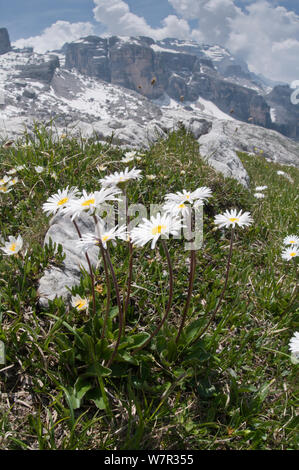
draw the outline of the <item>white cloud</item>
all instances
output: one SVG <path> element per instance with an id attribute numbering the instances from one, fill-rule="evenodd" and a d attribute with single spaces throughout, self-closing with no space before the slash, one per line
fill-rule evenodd
<path id="1" fill-rule="evenodd" d="M 190 35 L 191 31 L 188 22 L 184 19 L 180 19 L 175 15 L 170 15 L 163 19 L 161 28 L 152 28 L 143 17 L 138 16 L 131 12 L 127 3 L 121 0 L 94 0 L 95 6 L 93 10 L 95 19 L 106 26 L 109 33 L 112 34 L 122 36 L 136 36 L 140 35 L 147 36 L 157 39 L 162 39 L 166 37 L 174 36 L 181 39 L 187 39 Z"/>
<path id="2" fill-rule="evenodd" d="M 299 66 L 298 62 L 299 52 L 299 16 L 283 7 L 271 4 L 268 0 L 253 0 L 242 10 L 236 4 L 235 0 L 168 0 L 178 14 L 186 20 L 197 20 L 197 27 L 192 30 L 191 35 L 193 39 L 212 44 L 217 43 L 227 48 L 233 53 L 245 60 L 252 71 L 263 74 L 274 80 L 290 82 L 299 77 Z"/>
<path id="3" fill-rule="evenodd" d="M 233 53 L 237 54 L 246 60 L 253 71 L 261 73 L 274 80 L 278 80 L 290 82 L 299 78 L 299 65 L 298 61 L 299 53 L 299 16 L 283 7 L 274 7 L 267 1 L 261 0 L 247 6 L 245 14 L 242 12 L 230 20 L 231 31 L 228 39 L 225 44 Z"/>
<path id="4" fill-rule="evenodd" d="M 20 39 L 14 42 L 13 46 L 22 48 L 23 47 L 33 47 L 36 52 L 43 53 L 49 50 L 60 49 L 64 43 L 69 42 L 88 35 L 94 34 L 94 28 L 91 23 L 85 22 L 71 23 L 67 21 L 58 21 L 44 30 L 41 35 L 24 39 Z"/>

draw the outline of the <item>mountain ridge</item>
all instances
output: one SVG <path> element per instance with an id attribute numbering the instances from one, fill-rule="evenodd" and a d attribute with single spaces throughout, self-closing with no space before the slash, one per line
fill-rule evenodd
<path id="1" fill-rule="evenodd" d="M 214 47 L 204 46 L 205 56 L 199 60 L 194 55 L 160 50 L 162 42 L 158 44 L 150 38 L 132 39 L 114 37 L 107 42 L 104 38 L 91 37 L 78 40 L 59 51 L 42 54 L 35 53 L 32 48 L 12 49 L 0 55 L 0 86 L 3 90 L 4 101 L 0 103 L 0 138 L 16 138 L 22 135 L 25 127 L 29 131 L 38 122 L 54 123 L 58 133 L 70 133 L 88 138 L 111 142 L 124 147 L 146 147 L 175 128 L 182 125 L 194 135 L 201 147 L 201 154 L 213 166 L 224 174 L 235 178 L 244 185 L 249 185 L 248 177 L 237 155 L 237 150 L 253 153 L 257 147 L 266 158 L 283 164 L 299 166 L 299 144 L 277 132 L 244 120 L 236 119 L 238 105 L 261 120 L 271 117 L 271 109 L 256 91 L 216 77 L 215 67 L 211 58 L 224 70 L 228 52 Z M 113 63 L 112 80 L 98 78 L 95 64 L 101 64 L 109 59 Z M 234 99 L 236 109 L 225 113 L 211 91 L 222 97 L 230 90 L 229 98 Z M 196 77 L 190 77 L 190 64 L 199 69 L 199 78 L 208 91 L 204 97 L 196 92 Z M 95 63 L 93 44 L 100 44 L 102 49 L 109 41 L 117 49 L 101 55 L 98 49 Z M 124 82 L 128 77 L 132 79 L 131 83 L 136 85 L 141 77 L 146 86 L 141 91 L 129 89 Z M 152 69 L 147 69 L 149 57 L 158 62 L 162 74 L 155 78 Z M 81 54 L 85 71 L 72 66 L 70 55 L 73 50 L 75 62 L 77 53 Z M 201 47 L 177 40 L 175 45 L 167 43 L 169 47 Z M 183 81 L 192 86 L 184 95 L 180 94 Z M 273 88 L 272 106 L 277 106 L 278 99 Z M 85 46 L 93 53 L 87 55 Z M 157 51 L 148 50 L 149 44 Z M 138 60 L 132 61 L 136 52 Z M 272 117 L 279 118 L 272 110 Z M 140 48 L 140 42 L 148 45 Z M 286 90 L 282 87 L 286 101 Z M 105 73 L 105 68 L 100 69 L 101 73 Z M 247 75 L 246 68 L 241 72 Z M 181 67 L 182 60 L 186 67 Z M 146 96 L 146 89 L 151 97 Z M 250 98 L 252 108 L 248 105 Z M 89 71 L 94 70 L 95 76 Z M 248 97 L 242 101 L 243 96 Z"/>

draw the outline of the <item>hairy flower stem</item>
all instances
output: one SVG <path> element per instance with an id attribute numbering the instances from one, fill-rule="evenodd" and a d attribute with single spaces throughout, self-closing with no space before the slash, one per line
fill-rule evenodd
<path id="1" fill-rule="evenodd" d="M 290 311 L 290 309 L 298 298 L 299 282 L 299 269 L 295 262 L 295 259 L 293 259 L 296 272 L 296 281 L 295 288 L 289 303 L 286 309 L 282 312 L 281 316 L 283 316 Z"/>
<path id="2" fill-rule="evenodd" d="M 108 362 L 107 367 L 110 367 L 114 359 L 118 349 L 120 343 L 123 327 L 123 311 L 121 302 L 120 297 L 120 293 L 118 284 L 113 266 L 111 260 L 109 252 L 107 247 L 106 254 L 106 255 L 109 267 L 112 277 L 115 290 L 117 299 L 117 303 L 119 311 L 119 326 L 118 337 L 115 345 L 114 350 L 110 359 Z"/>
<path id="3" fill-rule="evenodd" d="M 92 289 L 93 309 L 93 313 L 95 317 L 96 314 L 96 310 L 95 291 L 95 287 L 94 276 L 90 259 L 87 253 L 85 253 L 86 258 L 89 268 L 90 275 L 91 279 Z M 73 222 L 79 237 L 80 238 L 82 237 L 81 234 L 80 230 L 75 220 L 73 220 Z"/>
<path id="4" fill-rule="evenodd" d="M 111 286 L 110 284 L 109 273 L 106 258 L 105 250 L 101 242 L 100 247 L 101 253 L 103 261 L 105 274 L 107 290 L 106 305 L 106 309 L 102 330 L 101 339 L 104 339 L 105 333 L 106 328 L 109 315 L 110 308 L 111 290 Z"/>
<path id="5" fill-rule="evenodd" d="M 129 239 L 129 261 L 128 274 L 127 285 L 127 289 L 124 307 L 123 313 L 124 319 L 124 324 L 125 322 L 125 318 L 127 311 L 129 303 L 131 291 L 132 278 L 133 272 L 133 245 Z M 130 217 L 128 213 L 128 200 L 127 195 L 125 189 L 123 191 L 125 197 L 126 205 L 126 219 L 127 229 L 128 229 L 130 222 Z"/>
<path id="6" fill-rule="evenodd" d="M 108 266 L 107 263 L 105 250 L 102 243 L 101 244 L 101 240 L 99 244 L 100 248 L 101 254 L 103 261 L 105 275 L 107 291 L 106 304 L 106 309 L 104 319 L 101 336 L 101 339 L 104 339 L 105 333 L 106 328 L 109 315 L 110 308 L 111 292 L 111 286 L 110 282 Z M 98 222 L 96 216 L 94 215 L 95 228 L 99 239 L 100 241 L 100 233 L 98 229 Z"/>
<path id="7" fill-rule="evenodd" d="M 162 239 L 161 238 L 161 243 L 163 247 L 167 260 L 169 272 L 169 294 L 167 307 L 164 315 L 160 323 L 153 332 L 145 343 L 141 346 L 133 351 L 132 354 L 133 355 L 140 350 L 147 346 L 153 338 L 155 336 L 156 336 L 165 322 L 167 318 L 172 304 L 173 294 L 173 272 L 171 260 L 169 252 L 166 244 L 164 240 Z"/>
<path id="8" fill-rule="evenodd" d="M 207 330 L 210 325 L 214 319 L 218 311 L 224 296 L 227 286 L 229 275 L 230 270 L 232 253 L 234 236 L 234 228 L 232 228 L 231 235 L 230 246 L 226 269 L 226 273 L 224 286 L 221 293 L 217 304 L 207 324 L 200 332 L 197 336 L 192 342 L 192 344 L 200 338 Z"/>
<path id="9" fill-rule="evenodd" d="M 196 254 L 195 250 L 192 250 L 191 253 L 190 265 L 189 284 L 187 297 L 183 313 L 181 322 L 175 342 L 178 343 L 179 339 L 185 323 L 186 318 L 189 308 L 192 295 L 193 288 L 195 275 L 196 261 Z"/>

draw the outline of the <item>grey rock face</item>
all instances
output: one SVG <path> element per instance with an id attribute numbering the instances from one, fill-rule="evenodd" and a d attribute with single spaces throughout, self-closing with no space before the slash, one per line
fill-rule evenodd
<path id="1" fill-rule="evenodd" d="M 36 94 L 36 93 L 32 88 L 28 87 L 29 88 L 25 88 L 23 92 L 23 96 L 30 99 L 35 99 L 37 95 Z"/>
<path id="2" fill-rule="evenodd" d="M 85 255 L 77 248 L 76 243 L 79 238 L 76 229 L 69 216 L 65 216 L 57 215 L 51 220 L 49 229 L 45 238 L 44 244 L 48 244 L 50 239 L 57 245 L 62 244 L 64 254 L 66 255 L 63 267 L 61 268 L 54 266 L 47 269 L 39 282 L 38 294 L 39 298 L 39 302 L 42 307 L 47 307 L 49 300 L 53 300 L 57 297 L 61 297 L 67 301 L 71 296 L 70 289 L 80 283 L 81 271 L 82 268 L 89 272 L 88 264 Z M 80 231 L 82 235 L 88 232 L 94 232 L 94 224 L 92 218 L 84 214 L 77 222 Z M 97 266 L 99 250 L 96 246 L 87 251 L 92 265 Z"/>
<path id="3" fill-rule="evenodd" d="M 11 50 L 11 46 L 8 32 L 6 28 L 0 28 L 0 55 L 8 52 Z"/>
<path id="4" fill-rule="evenodd" d="M 56 68 L 59 68 L 59 58 L 56 56 L 52 56 L 49 60 L 45 61 L 41 61 L 40 63 L 34 64 L 29 63 L 19 67 L 20 70 L 19 77 L 28 79 L 42 81 L 40 82 L 50 83 L 53 77 Z"/>
<path id="5" fill-rule="evenodd" d="M 232 121 L 215 120 L 209 133 L 199 138 L 200 152 L 203 157 L 217 170 L 225 175 L 238 179 L 242 184 L 247 185 L 249 181 L 248 176 L 236 153 L 238 151 L 250 153 L 255 153 L 256 148 L 263 151 L 262 155 L 276 163 L 287 165 L 293 165 L 299 168 L 299 144 L 283 136 L 278 132 L 269 130 L 258 126 L 251 126 L 244 123 Z"/>
<path id="6" fill-rule="evenodd" d="M 224 112 L 229 114 L 233 109 L 234 117 L 247 122 L 250 117 L 252 123 L 267 127 L 271 126 L 270 109 L 263 96 L 258 94 L 259 86 L 253 82 L 247 67 L 236 62 L 229 53 L 222 49 L 210 51 L 209 46 L 185 46 L 183 41 L 179 42 L 175 40 L 154 41 L 150 38 L 141 37 L 124 39 L 116 37 L 104 39 L 93 36 L 89 36 L 66 46 L 66 68 L 75 68 L 81 73 L 107 81 L 135 91 L 150 99 L 157 99 L 165 93 L 178 102 L 183 96 L 186 101 L 196 101 L 200 96 L 215 103 Z M 242 86 L 244 79 L 251 84 L 252 89 Z M 215 59 L 218 65 L 216 70 L 211 59 Z M 235 83 L 236 75 L 241 83 Z"/>
<path id="7" fill-rule="evenodd" d="M 270 127 L 280 132 L 285 135 L 287 135 L 294 139 L 299 140 L 299 104 L 293 104 L 291 100 L 291 96 L 294 91 L 287 85 L 280 85 L 275 87 L 274 87 L 272 91 L 265 97 L 268 104 L 273 110 L 274 121 Z"/>

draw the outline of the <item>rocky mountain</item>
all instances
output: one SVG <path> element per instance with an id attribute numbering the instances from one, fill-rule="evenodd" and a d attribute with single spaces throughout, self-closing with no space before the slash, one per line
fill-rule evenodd
<path id="1" fill-rule="evenodd" d="M 234 117 L 247 122 L 249 118 L 253 123 L 267 127 L 271 126 L 270 108 L 261 94 L 265 91 L 261 85 L 254 81 L 246 65 L 233 58 L 230 53 L 220 46 L 201 46 L 194 42 L 189 42 L 172 39 L 166 39 L 162 41 L 155 41 L 148 37 L 128 38 L 113 37 L 105 39 L 94 36 L 90 36 L 66 45 L 66 69 L 77 69 L 80 73 L 131 89 L 152 100 L 160 98 L 165 94 L 177 101 L 184 100 L 185 103 L 196 102 L 201 97 L 214 103 L 225 113 L 233 113 Z"/>
<path id="2" fill-rule="evenodd" d="M 37 54 L 31 48 L 21 49 L 10 48 L 7 30 L 0 29 L 0 50 L 7 50 L 0 55 L 0 139 L 16 137 L 22 134 L 25 126 L 30 130 L 35 121 L 53 121 L 58 133 L 67 132 L 109 141 L 128 147 L 145 147 L 177 126 L 182 124 L 195 135 L 201 147 L 201 153 L 213 166 L 226 175 L 235 177 L 243 184 L 248 185 L 248 177 L 236 153 L 237 149 L 253 153 L 257 147 L 269 159 L 289 165 L 299 165 L 299 143 L 294 142 L 298 135 L 298 108 L 289 101 L 292 91 L 288 86 L 276 86 L 272 89 L 260 78 L 249 72 L 247 65 L 232 57 L 229 52 L 218 46 L 210 46 L 173 39 L 157 41 L 145 37 L 131 38 L 102 38 L 91 36 L 65 45 L 61 51 Z M 292 135 L 293 141 L 268 127 Z"/>
<path id="3" fill-rule="evenodd" d="M 10 51 L 11 47 L 10 41 L 7 29 L 5 28 L 0 28 L 0 54 L 5 54 L 5 53 Z"/>
<path id="4" fill-rule="evenodd" d="M 194 102 L 201 97 L 214 103 L 223 113 L 232 114 L 236 119 L 276 130 L 299 141 L 298 107 L 291 103 L 290 98 L 292 91 L 287 85 L 270 87 L 271 81 L 251 73 L 244 62 L 232 56 L 225 48 L 218 46 L 200 45 L 196 42 L 173 39 L 158 41 L 146 37 L 128 38 L 121 37 L 102 38 L 95 36 L 90 36 L 65 45 L 66 69 L 77 69 L 80 73 L 131 89 L 152 100 L 160 98 L 165 94 L 177 101 Z"/>

